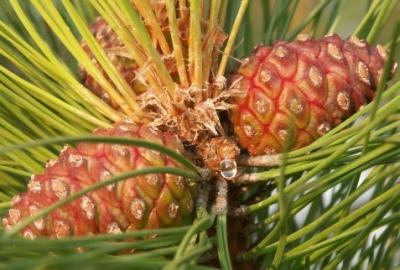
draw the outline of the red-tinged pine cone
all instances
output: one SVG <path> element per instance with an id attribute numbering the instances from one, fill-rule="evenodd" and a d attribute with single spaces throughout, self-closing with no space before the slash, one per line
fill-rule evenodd
<path id="1" fill-rule="evenodd" d="M 130 86 L 133 91 L 137 94 L 144 93 L 147 89 L 144 76 L 138 65 L 129 54 L 127 48 L 110 26 L 102 17 L 98 17 L 90 26 L 90 30 L 99 44 L 103 49 L 115 68 Z M 111 100 L 109 95 L 96 80 L 84 68 L 80 67 L 80 71 L 83 84 L 95 94 L 101 98 L 115 109 L 119 109 L 119 105 Z M 81 45 L 84 50 L 95 64 L 98 69 L 102 70 L 104 77 L 111 82 L 111 81 L 94 56 L 86 42 L 82 42 Z M 171 56 L 164 55 L 165 63 L 172 76 L 176 73 L 176 65 Z M 156 12 L 160 12 L 163 10 L 159 10 Z M 165 17 L 161 18 L 165 21 Z"/>
<path id="2" fill-rule="evenodd" d="M 336 33 L 320 39 L 312 39 L 302 34 L 294 41 L 290 43 L 279 41 L 272 47 L 258 46 L 253 53 L 235 72 L 231 80 L 230 88 L 243 90 L 245 94 L 235 101 L 236 107 L 232 110 L 230 115 L 234 128 L 234 132 L 241 146 L 249 151 L 251 155 L 271 154 L 282 152 L 290 124 L 292 114 L 295 124 L 291 149 L 297 149 L 305 146 L 322 136 L 355 112 L 362 106 L 374 98 L 374 92 L 382 75 L 384 65 L 387 59 L 387 53 L 382 46 L 371 47 L 363 41 L 353 37 L 343 41 Z M 392 73 L 396 71 L 394 65 Z"/>
<path id="3" fill-rule="evenodd" d="M 128 57 L 122 56 L 116 51 L 113 50 L 123 49 L 125 46 L 112 29 L 102 17 L 98 17 L 94 23 L 90 27 L 91 32 L 94 36 L 99 44 L 105 51 L 107 55 L 116 69 L 135 92 L 139 93 L 145 91 L 145 86 L 136 76 L 139 71 L 139 68 L 135 61 Z M 95 94 L 101 98 L 107 103 L 117 110 L 119 106 L 111 100 L 109 95 L 96 80 L 84 69 L 80 66 L 80 71 L 84 85 Z M 98 69 L 102 70 L 104 77 L 109 80 L 109 79 L 106 73 L 102 68 L 94 56 L 86 42 L 82 42 L 81 45 L 92 61 L 94 62 Z"/>
<path id="4" fill-rule="evenodd" d="M 23 236 L 33 239 L 40 235 L 52 238 L 60 238 L 101 233 L 117 233 L 128 230 L 151 229 L 181 225 L 189 219 L 194 208 L 193 201 L 196 186 L 182 177 L 166 174 L 149 174 L 128 179 L 89 193 L 36 221 L 21 232 Z M 132 146 L 98 143 L 80 143 L 76 148 L 66 147 L 61 153 L 58 160 L 49 162 L 44 173 L 32 176 L 28 186 L 27 192 L 14 197 L 7 217 L 3 218 L 3 225 L 7 230 L 25 218 L 65 197 L 94 183 L 131 170 L 154 166 L 178 166 L 175 161 L 168 157 L 151 150 Z M 144 139 L 162 144 L 177 151 L 183 151 L 181 145 L 174 135 L 170 133 L 155 131 L 141 124 L 124 122 L 115 125 L 112 129 L 99 129 L 93 133 L 102 136 L 114 136 Z"/>

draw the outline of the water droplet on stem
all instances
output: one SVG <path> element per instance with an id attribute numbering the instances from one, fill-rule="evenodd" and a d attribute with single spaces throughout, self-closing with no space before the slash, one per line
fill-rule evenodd
<path id="1" fill-rule="evenodd" d="M 221 175 L 223 177 L 226 179 L 233 179 L 237 174 L 237 165 L 235 161 L 230 159 L 226 159 L 222 161 L 221 161 L 220 165 Z"/>

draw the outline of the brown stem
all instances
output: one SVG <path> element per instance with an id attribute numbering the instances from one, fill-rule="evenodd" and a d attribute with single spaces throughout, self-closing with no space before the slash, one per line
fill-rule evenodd
<path id="1" fill-rule="evenodd" d="M 226 180 L 221 177 L 219 177 L 217 182 L 216 184 L 217 190 L 216 201 L 213 209 L 215 214 L 217 215 L 226 214 L 228 211 L 228 184 Z"/>
<path id="2" fill-rule="evenodd" d="M 254 183 L 261 181 L 262 181 L 262 173 L 249 173 L 247 174 L 242 174 L 237 177 L 233 180 L 233 183 L 241 185 L 244 185 Z"/>
<path id="3" fill-rule="evenodd" d="M 240 156 L 238 160 L 238 164 L 243 166 L 268 167 L 273 167 L 280 166 L 282 161 L 282 159 L 281 154 L 276 154 L 274 155 L 270 155 L 250 156 Z"/>

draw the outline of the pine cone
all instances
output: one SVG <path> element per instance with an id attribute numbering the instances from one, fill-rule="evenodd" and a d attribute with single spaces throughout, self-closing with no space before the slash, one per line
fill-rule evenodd
<path id="1" fill-rule="evenodd" d="M 355 112 L 363 105 L 373 99 L 376 88 L 382 75 L 384 65 L 388 55 L 382 46 L 369 47 L 365 42 L 353 37 L 343 41 L 336 33 L 317 40 L 301 34 L 296 41 L 289 43 L 282 41 L 276 42 L 274 47 L 258 46 L 250 57 L 244 60 L 242 65 L 235 72 L 231 80 L 230 88 L 244 90 L 245 96 L 234 101 L 236 106 L 231 112 L 231 118 L 234 128 L 234 132 L 241 146 L 249 151 L 251 155 L 270 154 L 282 152 L 290 123 L 290 116 L 294 116 L 295 128 L 293 133 L 294 141 L 291 149 L 296 149 L 307 145 L 329 131 Z"/>
<path id="2" fill-rule="evenodd" d="M 123 49 L 124 45 L 112 29 L 102 17 L 98 17 L 94 23 L 89 27 L 92 33 L 101 47 L 105 50 L 107 55 L 111 60 L 112 63 L 126 81 L 135 92 L 138 93 L 145 91 L 146 87 L 140 80 L 136 79 L 136 75 L 139 70 L 139 68 L 135 61 L 130 58 L 124 56 L 120 56 L 112 50 L 119 49 Z M 109 95 L 93 77 L 84 69 L 80 66 L 80 71 L 84 85 L 95 94 L 101 98 L 115 109 L 118 109 L 118 105 L 110 99 Z M 82 47 L 96 65 L 98 69 L 102 70 L 104 77 L 109 80 L 108 76 L 97 61 L 86 43 L 82 42 Z"/>
<path id="3" fill-rule="evenodd" d="M 131 178 L 89 193 L 74 201 L 52 212 L 45 217 L 34 222 L 21 233 L 25 236 L 32 239 L 38 236 L 46 236 L 54 238 L 61 238 L 74 235 L 84 235 L 102 233 L 116 233 L 127 230 L 150 229 L 180 225 L 192 214 L 195 185 L 189 185 L 185 179 L 178 176 L 161 174 L 157 175 L 153 174 Z M 49 162 L 44 173 L 32 176 L 27 192 L 14 197 L 12 206 L 7 217 L 2 220 L 5 228 L 10 228 L 25 218 L 83 188 L 94 183 L 131 170 L 154 166 L 179 166 L 172 159 L 159 153 L 148 149 L 131 146 L 100 143 L 96 144 L 82 143 L 75 148 L 67 147 L 62 151 L 58 160 Z M 111 129 L 98 129 L 94 134 L 104 136 L 115 136 L 133 138 L 140 138 L 159 143 L 172 149 L 182 152 L 182 147 L 176 137 L 170 133 L 156 131 L 141 124 L 134 124 L 125 122 L 117 124 Z"/>
<path id="4" fill-rule="evenodd" d="M 125 45 L 107 22 L 101 17 L 97 17 L 95 21 L 90 26 L 90 30 L 99 44 L 105 51 L 107 56 L 111 61 L 115 68 L 130 86 L 133 91 L 137 94 L 143 93 L 147 90 L 147 86 L 141 70 L 137 63 L 131 57 Z M 82 83 L 90 90 L 92 91 L 115 109 L 120 109 L 118 104 L 117 104 L 111 100 L 109 95 L 101 86 L 84 68 L 80 66 L 80 71 L 82 79 Z M 163 32 L 166 34 L 168 33 L 168 18 L 165 3 L 153 0 L 150 2 L 155 15 Z M 164 55 L 156 39 L 154 41 L 154 45 L 163 57 L 167 68 L 172 76 L 175 76 L 177 71 L 175 60 L 171 55 Z M 86 42 L 82 41 L 81 45 L 90 58 L 96 65 L 98 69 L 102 70 L 104 77 L 109 80 L 107 75 L 98 62 L 91 51 Z M 180 18 L 179 20 L 182 33 L 182 38 L 187 38 L 183 36 L 187 29 L 187 18 Z M 148 27 L 149 34 L 153 30 L 149 27 Z"/>

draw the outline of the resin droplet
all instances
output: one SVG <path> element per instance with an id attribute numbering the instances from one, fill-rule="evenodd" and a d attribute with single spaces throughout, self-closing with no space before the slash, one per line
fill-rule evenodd
<path id="1" fill-rule="evenodd" d="M 65 223 L 61 221 L 56 221 L 55 228 L 55 234 L 57 239 L 61 239 L 67 237 L 70 233 L 70 227 Z"/>
<path id="2" fill-rule="evenodd" d="M 112 177 L 112 174 L 107 170 L 105 170 L 100 173 L 100 180 L 103 181 L 107 180 Z M 115 186 L 115 183 L 113 183 L 108 185 L 107 185 L 106 189 L 111 192 L 111 190 L 112 192 Z"/>
<path id="3" fill-rule="evenodd" d="M 261 80 L 263 83 L 267 83 L 272 79 L 272 75 L 270 71 L 266 69 L 264 71 L 263 69 L 260 73 L 260 76 Z"/>
<path id="4" fill-rule="evenodd" d="M 261 98 L 259 99 L 255 102 L 255 107 L 257 112 L 263 114 L 267 112 L 268 110 L 268 103 L 264 100 L 266 99 Z"/>
<path id="5" fill-rule="evenodd" d="M 128 157 L 129 155 L 129 151 L 127 147 L 121 145 L 115 144 L 113 146 L 112 144 L 112 148 L 111 146 L 113 152 L 118 156 L 123 157 Z"/>
<path id="6" fill-rule="evenodd" d="M 241 65 L 243 66 L 247 65 L 250 61 L 251 60 L 247 57 L 248 58 L 244 58 L 242 61 L 241 59 Z"/>
<path id="7" fill-rule="evenodd" d="M 95 214 L 95 205 L 93 201 L 88 197 L 87 196 L 83 196 L 81 200 L 81 204 L 80 205 L 82 210 L 84 214 L 88 220 L 92 220 L 94 218 Z"/>
<path id="8" fill-rule="evenodd" d="M 32 231 L 28 229 L 29 230 L 27 230 L 23 233 L 23 237 L 30 240 L 34 240 L 36 237 L 36 236 Z"/>
<path id="9" fill-rule="evenodd" d="M 311 38 L 310 35 L 304 34 L 300 34 L 295 38 L 298 40 L 304 42 L 310 39 Z"/>
<path id="10" fill-rule="evenodd" d="M 304 107 L 303 106 L 299 100 L 295 98 L 293 98 L 290 103 L 290 110 L 295 114 L 299 114 L 303 111 Z"/>
<path id="11" fill-rule="evenodd" d="M 280 58 L 282 58 L 286 57 L 289 53 L 287 49 L 282 46 L 280 46 L 276 49 L 275 54 L 276 56 Z"/>
<path id="12" fill-rule="evenodd" d="M 51 189 L 58 198 L 61 199 L 65 198 L 68 194 L 68 188 L 64 181 L 57 179 L 52 179 L 51 182 Z"/>
<path id="13" fill-rule="evenodd" d="M 311 66 L 309 72 L 309 77 L 313 85 L 313 86 L 318 87 L 321 85 L 323 78 L 321 73 L 319 69 L 320 68 L 314 67 L 316 66 Z"/>
<path id="14" fill-rule="evenodd" d="M 277 153 L 276 149 L 270 147 L 266 147 L 264 151 L 263 152 L 267 155 L 273 155 Z"/>
<path id="15" fill-rule="evenodd" d="M 333 58 L 337 60 L 341 60 L 343 59 L 343 55 L 340 50 L 335 44 L 331 43 L 329 43 L 328 46 L 328 54 Z"/>
<path id="16" fill-rule="evenodd" d="M 187 185 L 191 187 L 195 186 L 196 185 L 196 181 L 194 179 L 190 179 L 190 178 L 186 180 Z"/>
<path id="17" fill-rule="evenodd" d="M 20 210 L 16 209 L 10 209 L 9 212 L 9 218 L 12 224 L 17 224 L 21 219 L 21 214 Z"/>
<path id="18" fill-rule="evenodd" d="M 58 161 L 54 159 L 49 160 L 45 165 L 45 168 L 49 168 L 54 166 Z"/>
<path id="19" fill-rule="evenodd" d="M 85 161 L 85 160 L 82 156 L 78 155 L 74 155 L 72 154 L 68 157 L 68 161 L 72 164 L 71 165 L 75 167 L 79 167 L 82 166 Z"/>
<path id="20" fill-rule="evenodd" d="M 356 46 L 360 48 L 362 48 L 366 46 L 366 43 L 358 38 L 359 37 L 353 36 L 350 38 L 350 42 Z"/>
<path id="21" fill-rule="evenodd" d="M 145 178 L 147 183 L 152 186 L 156 186 L 160 183 L 158 175 L 152 174 L 148 175 L 146 175 Z"/>
<path id="22" fill-rule="evenodd" d="M 127 117 L 126 116 L 123 120 L 124 123 L 129 124 L 134 124 L 135 122 L 131 119 L 133 118 Z"/>
<path id="23" fill-rule="evenodd" d="M 44 228 L 44 222 L 43 218 L 41 218 L 39 219 L 34 222 L 34 226 L 35 226 L 37 230 L 42 231 Z M 35 205 L 31 205 L 29 209 L 31 216 L 38 212 L 39 210 L 37 206 Z"/>
<path id="24" fill-rule="evenodd" d="M 119 128 L 120 130 L 125 132 L 132 131 L 132 127 L 128 125 L 120 125 Z"/>
<path id="25" fill-rule="evenodd" d="M 185 188 L 184 181 L 183 177 L 181 176 L 177 176 L 175 179 L 176 186 L 181 190 L 183 190 Z"/>
<path id="26" fill-rule="evenodd" d="M 253 127 L 250 125 L 244 125 L 244 128 L 243 126 L 245 134 L 249 137 L 252 137 L 255 133 Z"/>
<path id="27" fill-rule="evenodd" d="M 376 47 L 379 54 L 385 61 L 388 59 L 388 54 L 386 50 L 383 46 L 379 45 L 376 46 L 378 47 Z"/>
<path id="28" fill-rule="evenodd" d="M 20 202 L 21 202 L 22 198 L 20 197 L 22 196 L 16 195 L 14 196 L 13 196 L 11 200 L 12 204 L 12 206 L 14 206 Z"/>
<path id="29" fill-rule="evenodd" d="M 144 201 L 140 199 L 136 198 L 132 200 L 131 207 L 131 212 L 135 219 L 141 220 L 143 217 L 145 213 L 145 206 L 146 208 Z"/>
<path id="30" fill-rule="evenodd" d="M 283 141 L 285 141 L 288 134 L 287 130 L 283 129 L 280 129 L 278 132 L 278 134 L 279 138 Z"/>
<path id="31" fill-rule="evenodd" d="M 339 92 L 337 98 L 337 102 L 339 106 L 341 109 L 346 111 L 349 110 L 350 106 L 350 97 L 348 93 L 346 92 Z"/>
<path id="32" fill-rule="evenodd" d="M 116 222 L 113 222 L 107 226 L 107 232 L 111 234 L 117 234 L 121 233 L 121 230 L 119 226 Z"/>
<path id="33" fill-rule="evenodd" d="M 9 220 L 7 218 L 3 218 L 2 221 L 3 227 L 6 229 L 4 230 L 9 230 L 13 227 L 9 224 Z"/>
<path id="34" fill-rule="evenodd" d="M 329 123 L 325 122 L 324 122 L 318 126 L 317 129 L 317 133 L 321 136 L 322 136 L 329 132 L 331 128 Z"/>
<path id="35" fill-rule="evenodd" d="M 70 149 L 70 147 L 66 145 L 67 146 L 64 146 L 60 152 L 60 155 L 66 154 L 64 153 Z"/>
<path id="36" fill-rule="evenodd" d="M 224 159 L 220 164 L 221 176 L 225 178 L 226 179 L 233 179 L 237 174 L 237 166 L 236 161 L 228 159 Z"/>
<path id="37" fill-rule="evenodd" d="M 369 72 L 368 68 L 365 63 L 364 63 L 360 61 L 357 65 L 357 73 L 361 81 L 369 85 L 370 83 L 369 76 Z"/>
<path id="38" fill-rule="evenodd" d="M 160 152 L 153 150 L 149 149 L 149 153 L 151 153 L 151 155 L 155 158 L 161 158 L 161 156 Z"/>
<path id="39" fill-rule="evenodd" d="M 177 205 L 177 204 L 173 202 L 174 203 L 171 203 L 168 207 L 168 214 L 170 218 L 175 218 L 177 215 L 179 207 L 179 205 Z"/>
<path id="40" fill-rule="evenodd" d="M 41 183 L 39 181 L 35 180 L 35 177 L 33 176 L 32 175 L 31 180 L 28 184 L 28 189 L 33 193 L 39 193 L 42 189 Z"/>

